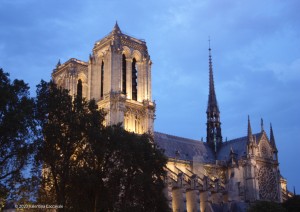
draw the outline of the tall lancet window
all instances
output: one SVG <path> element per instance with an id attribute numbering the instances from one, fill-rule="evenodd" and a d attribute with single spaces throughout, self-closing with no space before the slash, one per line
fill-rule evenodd
<path id="1" fill-rule="evenodd" d="M 124 54 L 122 56 L 122 93 L 125 94 L 126 94 L 126 58 Z"/>
<path id="2" fill-rule="evenodd" d="M 102 60 L 101 69 L 101 77 L 100 92 L 100 97 L 103 98 L 103 94 L 104 84 L 104 63 Z"/>
<path id="3" fill-rule="evenodd" d="M 82 97 L 82 81 L 83 80 L 79 79 L 77 85 L 77 97 L 81 99 Z"/>
<path id="4" fill-rule="evenodd" d="M 132 98 L 133 100 L 137 100 L 137 75 L 136 60 L 137 59 L 133 58 L 132 65 Z"/>

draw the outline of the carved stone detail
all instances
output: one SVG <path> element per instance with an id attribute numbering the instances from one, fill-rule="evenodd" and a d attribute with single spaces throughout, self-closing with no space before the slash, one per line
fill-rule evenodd
<path id="1" fill-rule="evenodd" d="M 264 166 L 259 169 L 258 174 L 259 193 L 259 195 L 260 199 L 269 200 L 278 200 L 278 186 L 276 174 L 273 171 L 271 167 Z"/>

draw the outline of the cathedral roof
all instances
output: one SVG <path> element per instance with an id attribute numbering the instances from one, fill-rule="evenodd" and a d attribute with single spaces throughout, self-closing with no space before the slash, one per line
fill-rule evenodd
<path id="1" fill-rule="evenodd" d="M 175 136 L 157 132 L 155 132 L 154 135 L 154 139 L 158 146 L 163 149 L 165 154 L 167 157 L 182 160 L 191 161 L 195 161 L 205 163 L 215 163 L 214 156 L 214 155 L 211 149 L 207 144 L 206 142 L 199 141 Z"/>
<path id="2" fill-rule="evenodd" d="M 217 160 L 226 160 L 226 162 L 229 158 L 229 157 L 231 150 L 231 148 L 236 155 L 237 155 L 237 159 L 239 159 L 246 155 L 247 150 L 247 146 L 248 136 L 246 136 L 244 137 L 238 138 L 231 140 L 227 142 L 222 143 L 222 145 L 219 150 L 217 156 Z M 262 135 L 261 134 L 263 133 L 258 133 L 253 135 L 253 136 L 257 138 L 254 140 L 259 140 Z"/>
<path id="3" fill-rule="evenodd" d="M 215 157 L 213 152 L 206 142 L 170 135 L 158 132 L 154 132 L 154 139 L 158 146 L 164 150 L 165 155 L 169 158 L 188 161 L 195 161 L 203 163 L 215 163 Z M 247 145 L 248 137 L 247 136 L 235 139 L 222 143 L 221 147 L 217 153 L 216 160 L 223 161 L 228 161 L 230 156 L 230 152 L 233 151 L 237 157 L 237 159 L 241 159 L 244 156 L 246 156 L 247 149 Z M 256 139 L 254 140 L 260 140 L 261 136 L 262 136 L 262 132 L 253 135 Z"/>
<path id="4" fill-rule="evenodd" d="M 247 144 L 248 138 L 247 136 L 239 138 L 222 143 L 217 155 L 217 160 L 226 160 L 226 162 L 229 158 L 229 157 L 231 150 L 237 155 L 237 159 L 240 159 L 241 157 L 246 155 L 247 148 Z"/>

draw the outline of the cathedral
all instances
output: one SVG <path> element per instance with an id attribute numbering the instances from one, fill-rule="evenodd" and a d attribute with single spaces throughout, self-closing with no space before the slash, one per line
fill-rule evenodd
<path id="1" fill-rule="evenodd" d="M 80 95 L 87 99 L 95 99 L 99 107 L 104 109 L 107 113 L 105 120 L 105 125 L 111 125 L 121 123 L 126 130 L 137 134 L 148 133 L 154 134 L 154 140 L 168 158 L 166 168 L 167 174 L 164 191 L 170 207 L 174 211 L 202 212 L 207 211 L 246 211 L 247 206 L 257 200 L 264 200 L 282 202 L 288 197 L 287 182 L 280 174 L 277 149 L 272 126 L 268 135 L 261 119 L 261 131 L 257 133 L 252 132 L 249 116 L 247 134 L 243 137 L 224 142 L 222 137 L 220 113 L 215 90 L 211 51 L 209 47 L 209 90 L 207 110 L 207 129 L 206 142 L 179 137 L 154 131 L 155 105 L 152 99 L 151 76 L 151 62 L 145 41 L 123 34 L 116 22 L 113 29 L 107 36 L 96 42 L 87 62 L 72 58 L 62 64 L 58 63 L 52 74 L 52 78 L 56 84 L 69 90 L 70 95 Z"/>

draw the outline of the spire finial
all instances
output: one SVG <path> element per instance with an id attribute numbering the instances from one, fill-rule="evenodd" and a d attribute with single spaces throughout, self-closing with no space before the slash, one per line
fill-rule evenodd
<path id="1" fill-rule="evenodd" d="M 209 47 L 208 51 L 209 49 L 209 62 L 210 68 L 212 68 L 212 64 L 211 51 L 211 40 L 209 35 L 208 41 Z"/>
<path id="2" fill-rule="evenodd" d="M 264 127 L 263 118 L 261 118 L 261 132 L 265 131 L 264 130 Z"/>

